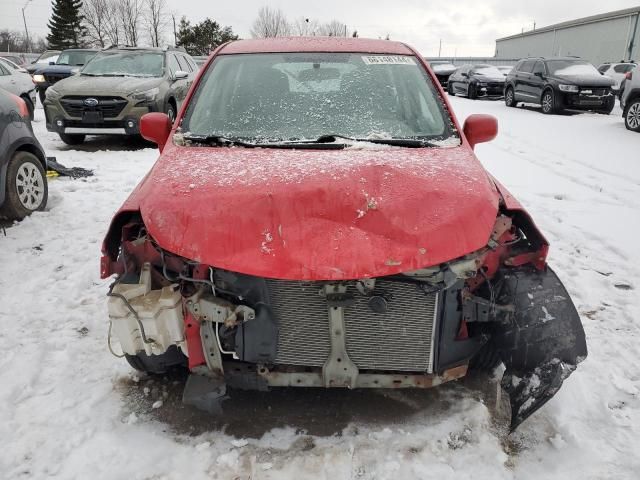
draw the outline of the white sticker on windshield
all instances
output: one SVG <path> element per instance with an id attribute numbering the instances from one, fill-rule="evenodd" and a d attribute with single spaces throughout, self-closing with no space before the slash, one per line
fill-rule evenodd
<path id="1" fill-rule="evenodd" d="M 396 56 L 377 55 L 373 56 L 362 56 L 363 62 L 368 65 L 381 64 L 394 64 L 411 65 L 415 65 L 415 62 L 413 58 L 409 56 Z"/>

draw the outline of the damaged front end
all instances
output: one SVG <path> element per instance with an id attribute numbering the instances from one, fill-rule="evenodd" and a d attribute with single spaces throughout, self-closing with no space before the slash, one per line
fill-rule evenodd
<path id="1" fill-rule="evenodd" d="M 546 264 L 547 243 L 522 211 L 501 209 L 486 247 L 455 260 L 423 269 L 383 277 L 334 281 L 305 281 L 264 278 L 220 269 L 172 254 L 156 243 L 135 211 L 119 216 L 105 242 L 102 275 L 119 274 L 109 296 L 110 331 L 117 338 L 123 353 L 135 368 L 158 373 L 174 365 L 186 365 L 192 373 L 185 389 L 184 400 L 199 407 L 217 408 L 228 387 L 265 390 L 271 387 L 426 388 L 465 376 L 469 366 L 495 367 L 480 360 L 497 356 L 507 368 L 502 383 L 511 398 L 512 430 L 550 399 L 587 353 L 583 328 L 569 295 L 553 271 Z"/>

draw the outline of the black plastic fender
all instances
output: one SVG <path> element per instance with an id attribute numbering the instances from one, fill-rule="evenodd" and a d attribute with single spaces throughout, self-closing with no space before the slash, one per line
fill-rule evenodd
<path id="1" fill-rule="evenodd" d="M 515 310 L 510 321 L 494 329 L 493 339 L 506 369 L 502 382 L 503 387 L 509 395 L 511 407 L 511 427 L 512 431 L 556 394 L 564 381 L 587 355 L 587 348 L 584 330 L 578 313 L 567 291 L 555 273 L 548 267 L 542 271 L 529 266 L 504 270 L 503 281 L 498 303 L 515 305 Z"/>

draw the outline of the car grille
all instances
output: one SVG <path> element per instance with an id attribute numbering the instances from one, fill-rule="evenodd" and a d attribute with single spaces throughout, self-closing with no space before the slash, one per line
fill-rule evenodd
<path id="1" fill-rule="evenodd" d="M 61 80 L 68 77 L 70 75 L 64 74 L 45 74 L 44 76 L 47 83 L 50 85 L 54 84 L 60 80 Z"/>
<path id="2" fill-rule="evenodd" d="M 433 339 L 437 306 L 437 294 L 426 294 L 413 284 L 377 279 L 375 292 L 381 292 L 388 301 L 387 313 L 374 313 L 368 306 L 368 297 L 356 294 L 355 304 L 345 307 L 345 336 L 348 355 L 360 370 L 406 371 L 433 373 Z M 274 280 L 267 280 L 273 310 L 279 326 L 278 350 L 276 364 L 296 365 L 319 367 L 323 366 L 331 351 L 327 302 L 319 293 L 322 287 L 320 283 Z"/>
<path id="3" fill-rule="evenodd" d="M 65 96 L 59 101 L 67 114 L 72 117 L 82 117 L 84 112 L 101 112 L 104 118 L 117 118 L 127 104 L 127 100 L 121 97 L 115 97 L 97 96 L 93 97 L 81 96 Z M 88 98 L 95 98 L 99 103 L 95 106 L 88 106 L 83 102 Z"/>

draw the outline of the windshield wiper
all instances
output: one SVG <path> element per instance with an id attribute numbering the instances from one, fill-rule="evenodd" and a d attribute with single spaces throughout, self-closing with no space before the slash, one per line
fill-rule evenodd
<path id="1" fill-rule="evenodd" d="M 225 147 L 239 146 L 247 148 L 269 148 L 292 149 L 315 149 L 319 148 L 326 149 L 344 149 L 346 145 L 341 143 L 335 143 L 283 142 L 251 142 L 233 137 L 227 137 L 219 135 L 184 135 L 184 140 L 192 142 L 218 146 L 227 146 Z"/>
<path id="2" fill-rule="evenodd" d="M 318 137 L 314 140 L 291 141 L 291 143 L 312 144 L 330 144 L 337 141 L 339 139 L 343 139 L 355 142 L 363 142 L 411 148 L 438 147 L 437 144 L 425 140 L 406 138 L 363 138 L 353 137 L 337 134 L 326 134 Z"/>

